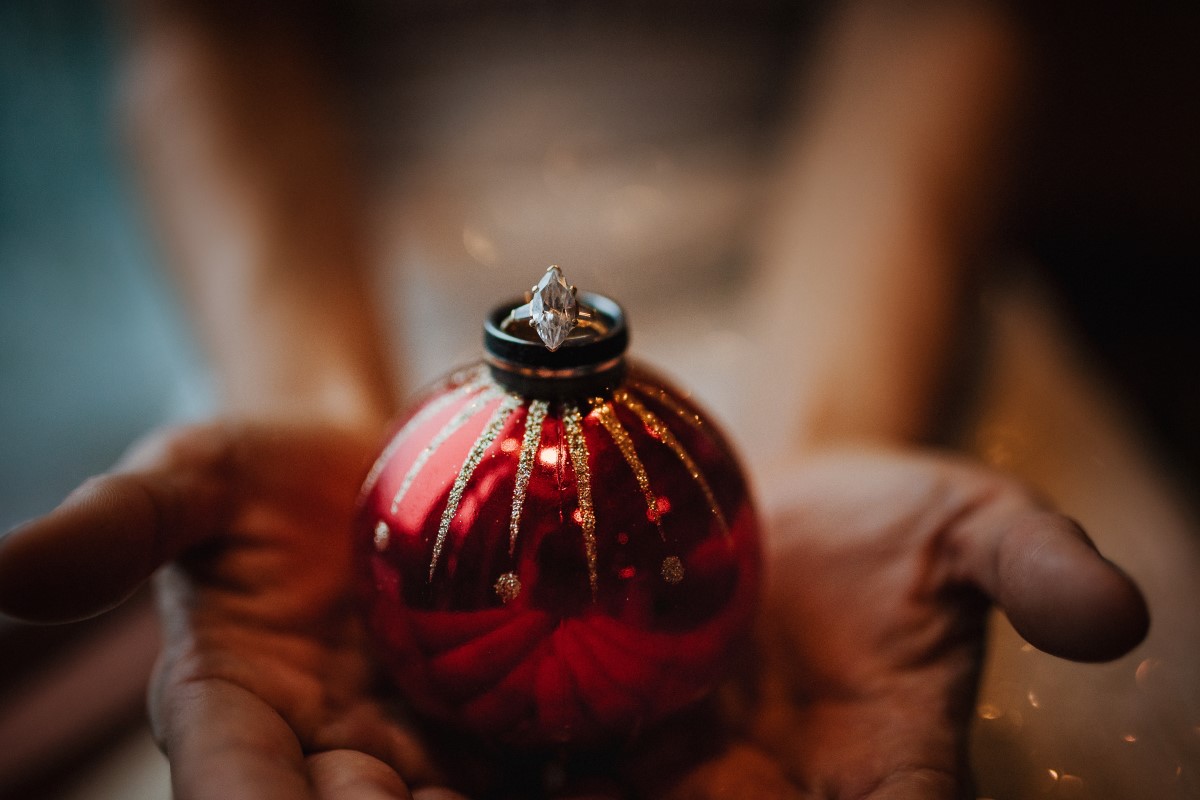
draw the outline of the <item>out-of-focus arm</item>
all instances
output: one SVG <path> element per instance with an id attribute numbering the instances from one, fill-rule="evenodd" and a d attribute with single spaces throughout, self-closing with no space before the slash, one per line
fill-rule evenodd
<path id="1" fill-rule="evenodd" d="M 988 231 L 1020 69 L 1018 38 L 1004 16 L 985 6 L 955 3 L 914 4 L 862 2 L 840 11 L 814 64 L 795 128 L 784 142 L 783 162 L 766 230 L 763 280 L 753 297 L 754 334 L 773 373 L 760 378 L 787 402 L 782 418 L 795 421 L 788 446 L 803 448 L 847 440 L 902 441 L 919 439 L 929 431 L 943 368 L 958 332 L 959 303 L 967 270 Z"/>
<path id="2" fill-rule="evenodd" d="M 304 26 L 295 22 L 305 12 L 265 3 L 200 3 L 140 2 L 129 9 L 131 39 L 125 77 L 126 117 L 148 205 L 215 369 L 227 411 L 239 415 L 323 418 L 350 424 L 376 424 L 394 412 L 395 390 L 368 285 L 359 178 L 329 83 Z"/>

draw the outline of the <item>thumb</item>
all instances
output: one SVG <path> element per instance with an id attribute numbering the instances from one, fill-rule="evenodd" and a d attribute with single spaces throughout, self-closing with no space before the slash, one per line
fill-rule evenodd
<path id="1" fill-rule="evenodd" d="M 0 613 L 35 622 L 65 622 L 98 614 L 120 604 L 165 562 L 186 548 L 221 531 L 231 512 L 233 495 L 221 473 L 214 428 L 183 429 L 154 436 L 135 450 L 123 468 L 85 482 L 50 513 L 9 531 L 0 541 Z"/>
<path id="2" fill-rule="evenodd" d="M 1140 590 L 1124 572 L 1101 556 L 1078 525 L 1062 515 L 1044 512 L 1025 515 L 997 542 L 992 571 L 986 579 L 1013 626 L 1025 639 L 1046 652 L 1079 661 L 1106 661 L 1125 654 L 1143 640 L 1149 628 L 1149 612 Z"/>

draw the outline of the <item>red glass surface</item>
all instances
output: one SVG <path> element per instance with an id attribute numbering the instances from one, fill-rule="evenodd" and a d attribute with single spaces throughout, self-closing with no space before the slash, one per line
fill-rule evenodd
<path id="1" fill-rule="evenodd" d="M 360 588 L 380 659 L 411 706 L 437 720 L 507 744 L 593 743 L 619 737 L 696 701 L 713 687 L 750 624 L 757 597 L 760 568 L 758 526 L 742 472 L 723 437 L 683 396 L 643 370 L 632 370 L 621 388 L 670 431 L 664 435 L 634 410 L 612 397 L 579 400 L 595 523 L 594 558 L 589 566 L 579 478 L 573 466 L 562 402 L 550 402 L 536 449 L 514 546 L 510 536 L 518 468 L 530 406 L 525 398 L 506 416 L 496 415 L 498 431 L 466 483 L 432 573 L 435 545 L 456 478 L 506 395 L 478 369 L 451 377 L 412 410 L 365 484 L 355 538 Z M 595 406 L 607 403 L 642 467 L 644 486 Z M 496 584 L 506 572 L 517 576 L 521 590 L 506 602 Z M 447 424 L 464 417 L 460 428 L 446 436 Z M 398 505 L 392 502 L 407 480 L 407 489 Z M 682 579 L 672 567 L 672 557 L 683 567 Z"/>

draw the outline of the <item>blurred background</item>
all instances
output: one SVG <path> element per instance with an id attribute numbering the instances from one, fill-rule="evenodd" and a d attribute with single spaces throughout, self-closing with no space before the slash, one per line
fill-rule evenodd
<path id="1" fill-rule="evenodd" d="M 163 422 L 198 416 L 212 406 L 204 369 L 149 241 L 118 145 L 115 94 L 119 23 L 111 8 L 99 3 L 15 2 L 0 6 L 0 437 L 5 442 L 0 460 L 0 524 L 5 530 L 50 508 L 85 477 L 105 470 L 138 435 Z M 0 761 L 0 797 L 39 797 L 77 785 L 76 797 L 169 797 L 165 763 L 153 773 L 145 793 L 128 781 L 93 795 L 94 782 L 64 769 L 120 750 L 125 741 L 153 748 L 142 731 L 144 682 L 158 641 L 147 597 L 139 596 L 128 608 L 95 622 L 45 629 L 0 620 Z"/>
<path id="2" fill-rule="evenodd" d="M 955 68 L 952 55 L 922 73 L 919 43 L 954 37 L 936 21 L 939 4 L 856 4 L 869 32 L 857 38 L 834 4 L 587 4 L 518 3 L 507 11 L 361 1 L 332 9 L 309 3 L 286 15 L 311 45 L 344 119 L 361 179 L 363 234 L 381 325 L 395 343 L 401 393 L 477 355 L 478 322 L 493 303 L 528 286 L 547 262 L 561 261 L 574 284 L 620 297 L 634 319 L 635 352 L 676 377 L 717 413 L 760 473 L 780 454 L 761 397 L 783 393 L 776 356 L 761 348 L 759 281 L 769 286 L 773 250 L 755 238 L 772 202 L 787 204 L 789 175 L 905 198 L 870 173 L 892 140 L 914 142 L 911 161 L 958 146 L 905 121 L 943 114 L 938 104 L 910 108 L 889 93 L 889 80 L 931 86 Z M 1200 796 L 1200 530 L 1195 482 L 1200 472 L 1200 339 L 1190 275 L 1200 263 L 1200 11 L 1095 10 L 1076 3 L 1010 3 L 984 7 L 1019 60 L 1009 108 L 982 173 L 984 233 L 958 236 L 949 258 L 971 262 L 955 371 L 929 440 L 965 450 L 1030 480 L 1087 527 L 1103 550 L 1141 583 L 1150 599 L 1155 628 L 1141 649 L 1110 666 L 1076 666 L 1030 651 L 998 617 L 980 703 L 974 754 L 981 797 L 1180 798 Z M 85 477 L 107 468 L 136 436 L 160 424 L 214 414 L 220 393 L 208 364 L 210 349 L 193 333 L 153 190 L 132 166 L 126 96 L 148 69 L 128 67 L 144 4 L 13 0 L 0 5 L 0 477 L 0 522 L 6 528 L 50 508 Z M 103 619 L 45 630 L 0 620 L 0 797 L 169 797 L 167 767 L 146 733 L 141 696 L 158 640 L 148 599 L 143 596 Z M 852 205 L 827 236 L 868 241 L 873 211 Z M 831 245 L 804 250 L 815 287 Z M 792 136 L 804 139 L 797 168 L 787 166 Z M 854 109 L 880 111 L 878 140 L 863 133 L 877 123 Z M 838 308 L 851 322 L 864 308 Z"/>

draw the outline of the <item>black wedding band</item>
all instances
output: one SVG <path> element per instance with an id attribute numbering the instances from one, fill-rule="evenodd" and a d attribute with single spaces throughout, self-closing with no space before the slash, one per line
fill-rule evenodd
<path id="1" fill-rule="evenodd" d="M 577 295 L 580 312 L 574 329 L 557 349 L 549 350 L 529 325 L 515 324 L 523 319 L 515 313 L 526 303 L 517 300 L 497 306 L 488 316 L 484 325 L 484 344 L 487 362 L 496 381 L 508 389 L 533 397 L 557 398 L 603 393 L 617 387 L 624 370 L 624 356 L 629 340 L 626 316 L 619 304 L 603 295 L 579 291 Z"/>

